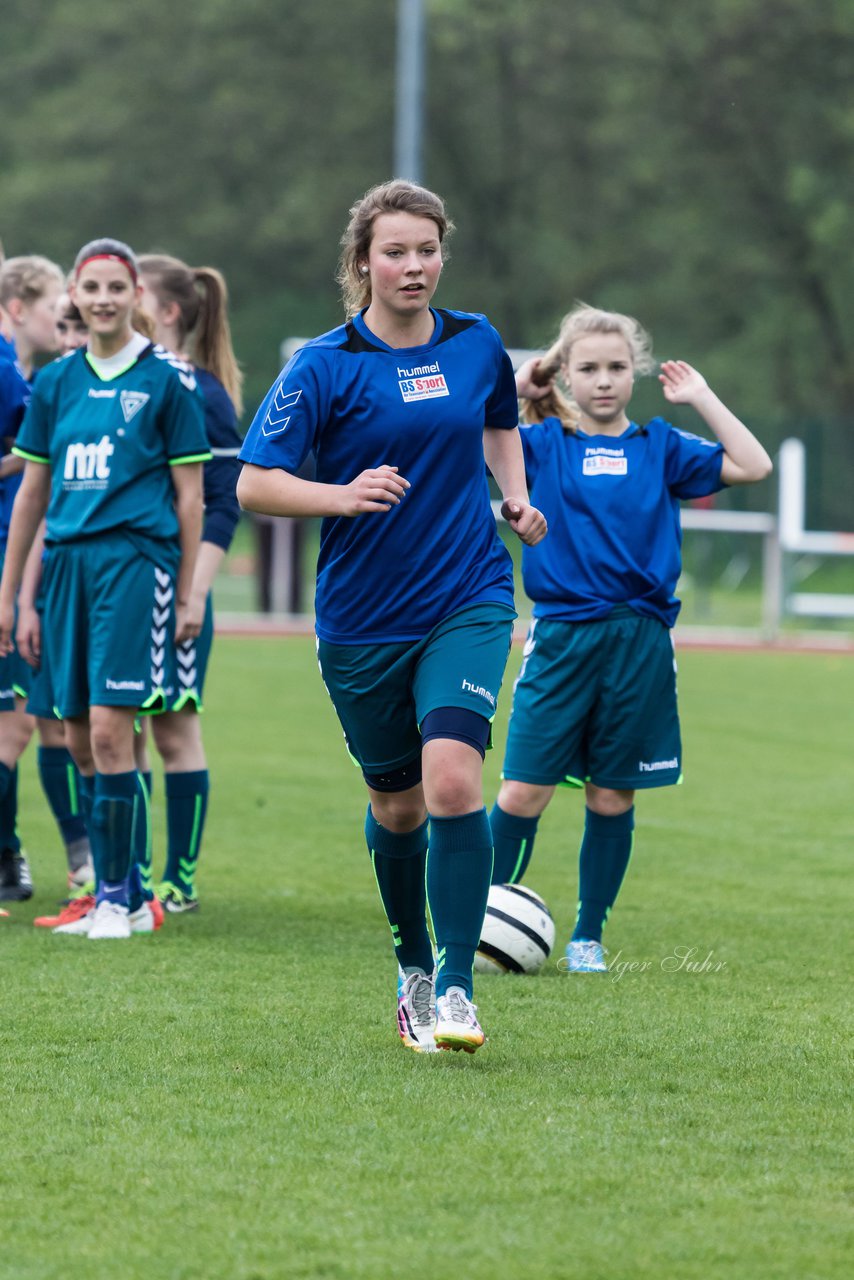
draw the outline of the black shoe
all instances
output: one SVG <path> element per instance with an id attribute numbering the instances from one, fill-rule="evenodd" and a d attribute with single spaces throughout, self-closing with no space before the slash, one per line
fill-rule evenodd
<path id="1" fill-rule="evenodd" d="M 0 851 L 0 901 L 22 901 L 31 898 L 33 894 L 33 885 L 29 865 L 23 853 L 9 848 L 5 848 Z"/>

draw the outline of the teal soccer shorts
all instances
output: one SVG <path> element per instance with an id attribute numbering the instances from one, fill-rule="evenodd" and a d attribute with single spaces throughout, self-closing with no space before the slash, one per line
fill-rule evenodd
<path id="1" fill-rule="evenodd" d="M 318 640 L 318 658 L 321 674 L 336 711 L 352 758 L 368 774 L 388 773 L 421 757 L 420 725 L 428 712 L 444 707 L 468 709 L 492 722 L 511 642 L 514 612 L 495 604 L 482 604 L 462 611 L 442 621 L 427 636 L 417 641 L 363 645 L 340 645 Z"/>
<path id="2" fill-rule="evenodd" d="M 200 634 L 177 647 L 174 642 L 174 633 L 170 633 L 168 642 L 171 650 L 169 667 L 171 672 L 171 678 L 166 690 L 166 710 L 179 711 L 188 705 L 200 713 L 203 708 L 203 690 L 214 634 L 214 623 L 212 593 L 208 592 L 205 614 Z"/>
<path id="3" fill-rule="evenodd" d="M 127 537 L 118 532 L 78 542 L 53 545 L 46 557 L 43 584 L 42 667 L 39 684 L 39 707 L 53 707 L 62 718 L 82 716 L 91 705 L 126 706 L 149 712 L 165 709 L 166 689 L 174 680 L 171 669 L 173 647 L 167 640 L 174 632 L 174 579 L 170 568 L 158 566 L 140 553 Z"/>
<path id="4" fill-rule="evenodd" d="M 670 631 L 659 621 L 622 607 L 604 620 L 577 622 L 535 619 L 526 641 L 522 667 L 515 686 L 502 777 L 536 785 L 582 786 L 587 781 L 600 788 L 630 790 L 671 785 L 681 780 L 681 744 L 676 692 L 676 666 Z"/>

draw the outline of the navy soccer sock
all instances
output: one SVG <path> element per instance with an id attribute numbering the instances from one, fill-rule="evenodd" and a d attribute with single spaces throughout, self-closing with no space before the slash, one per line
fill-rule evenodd
<path id="1" fill-rule="evenodd" d="M 167 857 L 164 880 L 173 884 L 187 896 L 195 896 L 195 878 L 207 809 L 209 790 L 209 774 L 207 770 L 169 773 L 165 775 L 167 822 Z"/>
<path id="2" fill-rule="evenodd" d="M 425 867 L 427 851 L 428 825 L 426 821 L 409 833 L 394 833 L 377 822 L 369 804 L 366 815 L 365 835 L 383 906 L 391 929 L 393 943 L 399 966 L 405 971 L 421 970 L 429 976 L 434 968 L 433 952 L 426 921 Z"/>
<path id="3" fill-rule="evenodd" d="M 518 816 L 505 812 L 496 801 L 489 816 L 494 846 L 494 859 L 492 877 L 492 884 L 514 884 L 520 882 L 530 861 L 540 815 L 531 818 Z"/>
<path id="4" fill-rule="evenodd" d="M 10 768 L 5 763 L 0 763 L 0 849 L 10 849 L 16 853 L 20 852 L 20 841 L 17 831 L 18 792 L 18 773 L 17 766 Z"/>
<path id="5" fill-rule="evenodd" d="M 486 909 L 493 859 L 492 837 L 486 808 L 458 817 L 430 817 L 430 839 L 427 860 L 427 894 L 437 947 L 437 996 L 445 995 L 450 987 L 461 987 L 470 1000 L 472 993 L 472 970 L 475 952 L 480 939 Z"/>
<path id="6" fill-rule="evenodd" d="M 65 845 L 69 868 L 73 873 L 90 861 L 91 853 L 88 833 L 81 809 L 79 773 L 68 748 L 39 746 L 37 754 L 38 773 L 47 801 L 59 828 Z"/>
<path id="7" fill-rule="evenodd" d="M 623 814 L 612 816 L 605 816 L 586 809 L 585 830 L 579 857 L 579 905 L 573 940 L 587 939 L 601 941 L 603 928 L 619 892 L 632 853 L 634 819 L 634 806 Z"/>
<path id="8" fill-rule="evenodd" d="M 90 835 L 99 887 L 98 896 L 127 904 L 128 893 L 127 880 L 133 855 L 136 823 L 145 821 L 144 810 L 139 793 L 138 772 L 134 770 L 118 774 L 96 773 Z"/>

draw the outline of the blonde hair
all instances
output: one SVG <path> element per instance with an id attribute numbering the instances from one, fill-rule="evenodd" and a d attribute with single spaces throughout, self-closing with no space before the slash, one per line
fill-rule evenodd
<path id="1" fill-rule="evenodd" d="M 213 267 L 192 268 L 173 256 L 150 254 L 138 257 L 139 270 L 161 306 L 174 301 L 179 307 L 178 334 L 180 344 L 188 343 L 190 356 L 195 364 L 213 374 L 223 384 L 239 418 L 243 411 L 242 390 L 243 374 L 234 353 L 228 316 L 228 290 L 223 275 Z"/>
<path id="2" fill-rule="evenodd" d="M 635 318 L 619 313 L 606 311 L 578 302 L 573 309 L 563 317 L 557 338 L 538 362 L 532 378 L 539 385 L 551 385 L 546 397 L 535 400 L 524 398 L 520 399 L 520 418 L 527 422 L 541 422 L 547 417 L 558 417 L 566 430 L 576 431 L 579 420 L 579 411 L 565 388 L 555 380 L 567 370 L 573 344 L 579 339 L 595 334 L 617 334 L 624 339 L 628 347 L 634 371 L 641 375 L 650 373 L 655 367 L 651 338 Z"/>
<path id="3" fill-rule="evenodd" d="M 6 306 L 11 299 L 18 299 L 26 303 L 32 303 L 44 296 L 51 284 L 56 283 L 63 287 L 65 283 L 65 274 L 59 266 L 47 258 L 37 255 L 11 257 L 4 261 L 0 267 L 0 305 Z"/>
<path id="4" fill-rule="evenodd" d="M 370 274 L 363 270 L 367 262 L 376 218 L 385 213 L 405 213 L 429 219 L 436 224 L 440 245 L 453 233 L 454 225 L 447 215 L 442 199 L 432 191 L 404 179 L 396 179 L 373 187 L 351 207 L 349 221 L 341 240 L 341 251 L 336 276 L 341 289 L 345 314 L 348 318 L 370 304 L 372 296 Z"/>

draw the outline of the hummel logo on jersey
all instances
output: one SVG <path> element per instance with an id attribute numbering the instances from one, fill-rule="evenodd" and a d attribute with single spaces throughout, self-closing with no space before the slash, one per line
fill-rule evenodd
<path id="1" fill-rule="evenodd" d="M 433 364 L 417 366 L 408 369 L 398 367 L 397 372 L 401 393 L 405 402 L 419 401 L 426 399 L 450 395 L 445 378 L 437 361 Z"/>
<path id="2" fill-rule="evenodd" d="M 628 460 L 623 449 L 587 448 L 583 460 L 583 472 L 584 476 L 609 475 L 626 475 Z"/>
<path id="3" fill-rule="evenodd" d="M 150 399 L 150 394 L 126 390 L 122 390 L 120 396 L 121 407 L 125 422 L 128 424 L 139 411 Z"/>
<path id="4" fill-rule="evenodd" d="M 115 398 L 117 392 L 115 388 L 111 389 L 102 389 L 90 388 L 88 392 L 89 398 L 102 399 L 110 399 Z"/>
<path id="5" fill-rule="evenodd" d="M 106 488 L 106 482 L 110 475 L 109 459 L 115 450 L 108 435 L 104 435 L 97 444 L 72 444 L 67 447 L 63 475 L 66 488 Z"/>
<path id="6" fill-rule="evenodd" d="M 177 371 L 181 383 L 190 391 L 194 391 L 197 385 L 192 366 L 164 348 L 159 343 L 153 347 L 156 358 L 167 362 L 171 367 Z"/>
<path id="7" fill-rule="evenodd" d="M 302 394 L 301 389 L 289 394 L 285 394 L 280 383 L 273 395 L 266 415 L 262 425 L 262 432 L 264 436 L 269 437 L 280 434 L 285 431 L 292 416 L 290 412 L 297 404 Z"/>

